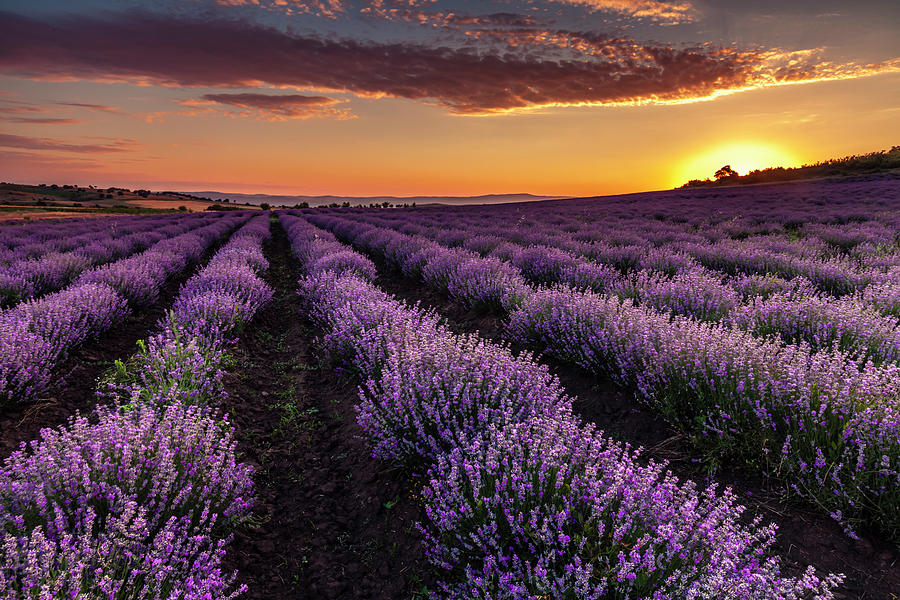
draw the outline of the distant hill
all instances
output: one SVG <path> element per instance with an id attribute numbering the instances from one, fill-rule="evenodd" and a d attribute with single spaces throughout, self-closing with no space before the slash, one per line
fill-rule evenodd
<path id="1" fill-rule="evenodd" d="M 178 192 L 154 192 L 143 189 L 134 190 L 118 187 L 81 186 L 74 184 L 20 184 L 9 182 L 0 182 L 0 216 L 5 220 L 22 217 L 37 218 L 94 214 L 132 214 L 179 211 L 200 211 L 209 209 L 210 201 Z M 256 209 L 256 205 L 241 207 Z M 236 208 L 229 204 L 228 209 Z"/>
<path id="2" fill-rule="evenodd" d="M 871 174 L 900 169 L 900 146 L 894 146 L 889 150 L 860 155 L 853 155 L 837 159 L 832 159 L 795 168 L 773 167 L 752 171 L 746 175 L 737 175 L 727 164 L 715 174 L 716 179 L 692 180 L 681 186 L 687 188 L 772 183 L 796 180 Z"/>
<path id="3" fill-rule="evenodd" d="M 193 196 L 206 198 L 220 202 L 226 200 L 233 202 L 258 205 L 265 203 L 274 206 L 295 206 L 305 203 L 311 207 L 334 204 L 340 205 L 348 203 L 352 206 L 367 206 L 371 204 L 382 204 L 386 202 L 395 206 L 414 203 L 418 205 L 433 204 L 458 205 L 477 204 L 491 204 L 556 199 L 562 196 L 541 196 L 523 193 L 513 194 L 491 194 L 475 196 L 410 196 L 406 197 L 390 196 L 347 196 L 325 195 L 314 196 L 304 195 L 280 195 L 227 193 L 212 191 L 188 192 Z"/>

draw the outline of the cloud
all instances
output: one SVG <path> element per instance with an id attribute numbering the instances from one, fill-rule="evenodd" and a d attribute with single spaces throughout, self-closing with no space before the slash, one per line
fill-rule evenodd
<path id="1" fill-rule="evenodd" d="M 68 156 L 53 154 L 44 154 L 36 152 L 5 149 L 3 153 L 4 159 L 4 167 L 14 171 L 23 170 L 34 170 L 36 174 L 35 178 L 39 180 L 46 177 L 48 169 L 58 170 L 63 169 L 101 169 L 109 166 L 108 158 L 99 159 L 83 156 Z"/>
<path id="2" fill-rule="evenodd" d="M 218 94 L 206 94 L 197 99 L 192 99 L 181 102 L 187 106 L 199 106 L 222 105 L 239 109 L 237 115 L 250 116 L 267 120 L 304 119 L 311 118 L 333 118 L 341 120 L 353 118 L 348 110 L 334 107 L 341 102 L 330 97 L 293 94 L 278 95 L 257 93 L 222 93 Z"/>
<path id="3" fill-rule="evenodd" d="M 84 123 L 84 121 L 70 118 L 56 118 L 20 117 L 14 118 L 4 117 L 0 117 L 0 120 L 13 123 L 28 124 L 46 124 L 53 125 L 76 124 Z"/>
<path id="4" fill-rule="evenodd" d="M 622 14 L 633 18 L 649 20 L 663 24 L 676 24 L 694 20 L 696 16 L 696 10 L 690 2 L 671 2 L 651 0 L 549 0 L 553 2 L 581 7 L 594 12 L 612 12 Z"/>
<path id="5" fill-rule="evenodd" d="M 10 99 L 7 97 L 13 94 L 4 93 L 0 98 L 0 114 L 43 114 L 52 112 L 46 108 L 39 106 L 33 103 Z"/>
<path id="6" fill-rule="evenodd" d="M 408 42 L 386 43 L 316 38 L 235 20 L 192 20 L 141 12 L 95 17 L 75 16 L 44 23 L 17 15 L 0 13 L 0 73 L 37 79 L 85 79 L 189 87 L 254 87 L 260 85 L 348 92 L 367 97 L 397 97 L 438 104 L 457 114 L 486 114 L 545 106 L 631 104 L 694 101 L 749 88 L 828 79 L 842 79 L 900 70 L 898 59 L 874 65 L 836 64 L 821 61 L 821 49 L 789 53 L 774 49 L 744 50 L 706 45 L 693 48 L 679 48 L 593 34 L 544 32 L 580 42 L 569 47 L 555 46 L 557 53 L 545 51 L 552 41 L 532 39 L 535 30 L 513 31 L 522 46 L 511 46 L 507 38 L 501 50 L 475 39 L 466 46 L 429 46 Z"/>
<path id="7" fill-rule="evenodd" d="M 677 24 L 694 20 L 698 12 L 689 1 L 641 0 L 544 0 L 548 3 L 563 4 L 583 9 L 591 13 L 598 12 L 613 13 L 636 19 L 648 20 L 665 25 Z M 420 10 L 423 5 L 433 4 L 437 0 L 368 0 L 360 11 L 363 14 L 389 19 L 420 20 L 430 21 L 439 20 L 442 15 L 455 15 L 451 12 L 424 12 Z M 505 16 L 529 19 L 522 15 L 507 13 L 494 13 Z M 260 0 L 236 0 L 242 4 L 258 2 Z M 523 23 L 499 22 L 500 25 L 520 25 Z M 275 3 L 279 0 L 270 0 Z M 476 19 L 481 17 L 468 17 Z"/>
<path id="8" fill-rule="evenodd" d="M 460 14 L 448 11 L 425 12 L 427 11 L 394 8 L 385 12 L 383 16 L 387 19 L 418 23 L 426 26 L 441 27 L 465 28 L 474 27 L 529 27 L 537 24 L 531 16 L 511 13 L 497 13 L 477 15 Z"/>
<path id="9" fill-rule="evenodd" d="M 16 148 L 26 150 L 71 152 L 95 154 L 93 153 L 112 153 L 121 152 L 133 149 L 137 144 L 135 140 L 125 139 L 116 139 L 102 138 L 104 143 L 74 144 L 50 138 L 38 138 L 0 133 L 0 147 L 9 148 Z"/>
<path id="10" fill-rule="evenodd" d="M 57 103 L 49 106 L 42 106 L 34 103 L 11 99 L 12 94 L 0 94 L 0 121 L 22 124 L 34 124 L 57 125 L 80 124 L 86 121 L 67 117 L 49 116 L 32 116 L 36 115 L 48 115 L 60 112 L 52 108 L 56 106 L 66 106 L 70 107 L 89 106 L 113 111 L 117 110 L 110 107 L 100 107 L 96 105 L 88 105 L 68 103 Z M 24 116 L 6 116 L 8 115 L 26 115 Z"/>
<path id="11" fill-rule="evenodd" d="M 393 19 L 401 12 L 420 9 L 423 5 L 434 4 L 438 0 L 366 0 L 362 3 L 366 5 L 359 12 L 364 15 L 388 19 Z"/>
<path id="12" fill-rule="evenodd" d="M 105 105 L 87 103 L 69 102 L 61 102 L 56 105 L 102 112 L 115 113 L 119 113 L 121 112 L 119 108 Z"/>
<path id="13" fill-rule="evenodd" d="M 288 15 L 307 14 L 336 20 L 339 14 L 346 14 L 346 8 L 343 0 L 215 0 L 219 6 L 238 7 L 245 6 L 260 7 L 270 10 L 275 10 Z"/>

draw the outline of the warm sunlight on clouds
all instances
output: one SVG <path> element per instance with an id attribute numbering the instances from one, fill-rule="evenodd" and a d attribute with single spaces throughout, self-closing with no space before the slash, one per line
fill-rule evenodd
<path id="1" fill-rule="evenodd" d="M 435 104 L 455 114 L 481 115 L 558 106 L 597 106 L 695 101 L 760 87 L 870 76 L 900 70 L 897 58 L 867 65 L 849 61 L 838 64 L 822 60 L 819 49 L 786 52 L 781 49 L 739 49 L 708 44 L 682 48 L 609 35 L 562 32 L 594 47 L 593 54 L 585 55 L 580 46 L 571 47 L 569 56 L 541 55 L 547 40 L 533 38 L 534 30 L 527 30 L 515 52 L 497 52 L 490 45 L 480 48 L 426 45 L 416 41 L 386 43 L 301 35 L 243 21 L 134 13 L 93 17 L 67 17 L 51 23 L 9 14 L 0 19 L 0 29 L 7 51 L 0 53 L 0 72 L 36 80 L 66 81 L 76 77 L 93 81 L 138 83 L 148 86 L 187 87 L 257 87 L 261 85 L 349 92 L 361 97 L 379 95 Z M 152 52 L 146 51 L 163 38 L 167 43 Z"/>
<path id="2" fill-rule="evenodd" d="M 597 11 L 617 12 L 638 18 L 649 19 L 667 24 L 675 24 L 693 20 L 695 11 L 694 7 L 688 2 L 669 2 L 653 0 L 551 0 L 560 3 L 585 6 L 590 10 Z"/>
<path id="3" fill-rule="evenodd" d="M 747 3 L 736 0 L 277 0 L 194 0 L 183 2 L 43 0 L 3 4 L 0 13 L 0 180 L 28 182 L 81 182 L 151 188 L 354 194 L 471 194 L 525 192 L 548 195 L 590 195 L 657 189 L 709 177 L 727 163 L 739 172 L 776 165 L 791 165 L 889 148 L 900 141 L 896 99 L 900 96 L 900 4 L 886 0 Z"/>

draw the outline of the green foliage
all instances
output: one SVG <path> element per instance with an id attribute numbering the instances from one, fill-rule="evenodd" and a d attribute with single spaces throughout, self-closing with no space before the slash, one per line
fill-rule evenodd
<path id="1" fill-rule="evenodd" d="M 227 361 L 224 351 L 219 344 L 207 345 L 200 338 L 185 335 L 172 326 L 165 334 L 137 342 L 138 352 L 126 361 L 116 360 L 110 370 L 102 377 L 100 388 L 128 409 L 145 403 L 170 404 L 176 399 L 186 404 L 208 405 L 223 397 L 222 368 Z"/>

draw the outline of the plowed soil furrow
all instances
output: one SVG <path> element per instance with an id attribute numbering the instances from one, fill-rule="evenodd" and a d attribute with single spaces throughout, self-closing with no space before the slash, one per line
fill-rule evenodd
<path id="1" fill-rule="evenodd" d="M 356 383 L 343 380 L 316 357 L 314 341 L 317 332 L 301 319 L 296 284 L 301 275 L 282 228 L 275 223 L 273 240 L 264 247 L 271 266 L 265 277 L 277 292 L 273 301 L 241 335 L 225 380 L 228 393 L 225 408 L 236 431 L 239 458 L 255 467 L 256 504 L 251 522 L 239 528 L 229 551 L 226 568 L 239 570 L 239 582 L 248 585 L 247 599 L 285 600 L 343 598 L 402 599 L 423 596 L 431 582 L 415 524 L 422 516 L 412 491 L 411 480 L 392 464 L 372 458 L 370 448 L 355 420 Z"/>
<path id="2" fill-rule="evenodd" d="M 559 378 L 568 393 L 576 396 L 575 409 L 586 422 L 592 422 L 615 439 L 645 448 L 644 457 L 669 461 L 671 470 L 682 479 L 693 479 L 700 484 L 716 482 L 722 487 L 730 486 L 748 509 L 748 515 L 761 515 L 766 522 L 775 522 L 778 526 L 776 550 L 781 556 L 783 568 L 787 573 L 798 574 L 811 564 L 821 571 L 845 573 L 847 580 L 835 597 L 865 600 L 888 600 L 900 598 L 900 556 L 897 549 L 862 531 L 860 541 L 851 540 L 837 523 L 806 507 L 784 499 L 760 477 L 730 469 L 719 469 L 713 478 L 704 471 L 692 453 L 690 444 L 655 413 L 611 381 L 547 357 L 538 358 Z M 378 267 L 379 275 L 375 283 L 388 292 L 411 303 L 420 302 L 422 307 L 433 309 L 447 320 L 448 326 L 457 333 L 476 333 L 495 342 L 505 343 L 502 320 L 495 315 L 472 311 L 415 279 L 409 278 L 370 255 Z M 515 351 L 527 350 L 513 345 Z"/>

